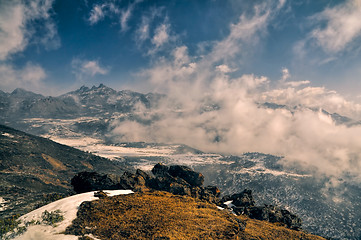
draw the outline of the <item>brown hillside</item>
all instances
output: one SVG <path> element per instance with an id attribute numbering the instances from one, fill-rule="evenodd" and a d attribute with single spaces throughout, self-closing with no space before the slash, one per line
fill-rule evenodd
<path id="1" fill-rule="evenodd" d="M 323 239 L 323 238 L 290 229 L 263 221 L 253 220 L 243 216 L 237 217 L 223 210 L 219 210 L 216 205 L 186 196 L 179 196 L 165 192 L 155 191 L 157 192 L 138 193 L 112 197 L 106 197 L 96 201 L 88 202 L 84 202 L 79 209 L 77 218 L 67 230 L 67 233 L 79 235 L 93 234 L 95 236 L 104 240 L 109 239 Z"/>

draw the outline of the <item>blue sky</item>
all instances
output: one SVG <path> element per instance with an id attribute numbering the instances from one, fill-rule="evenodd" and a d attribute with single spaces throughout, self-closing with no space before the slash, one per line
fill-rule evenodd
<path id="1" fill-rule="evenodd" d="M 346 97 L 357 100 L 361 86 L 361 0 L 338 1 L 332 0 L 303 1 L 299 0 L 260 1 L 248 0 L 152 0 L 104 0 L 100 1 L 80 0 L 52 0 L 14 1 L 0 0 L 0 89 L 7 91 L 20 87 L 48 95 L 57 95 L 84 85 L 90 86 L 102 83 L 119 90 L 125 88 L 144 92 L 159 90 L 144 73 L 157 67 L 161 61 L 171 61 L 177 48 L 185 47 L 191 62 L 198 63 L 206 58 L 215 58 L 208 63 L 216 70 L 218 65 L 229 68 L 223 72 L 234 78 L 247 74 L 267 77 L 272 85 L 279 83 L 287 75 L 287 81 L 309 81 L 309 85 L 334 90 Z M 222 56 L 215 57 L 217 45 L 225 51 L 218 51 Z"/>

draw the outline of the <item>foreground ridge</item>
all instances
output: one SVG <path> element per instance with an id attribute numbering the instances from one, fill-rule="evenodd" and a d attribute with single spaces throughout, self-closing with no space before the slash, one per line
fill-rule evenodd
<path id="1" fill-rule="evenodd" d="M 247 189 L 240 193 L 220 198 L 220 190 L 214 186 L 202 187 L 204 176 L 185 166 L 166 166 L 162 164 L 156 164 L 150 174 L 138 169 L 135 174 L 125 172 L 121 177 L 111 174 L 101 175 L 94 172 L 81 172 L 72 179 L 72 184 L 77 192 L 105 189 L 131 189 L 136 192 L 135 194 L 110 198 L 105 195 L 99 200 L 91 202 L 85 202 L 79 207 L 78 217 L 67 230 L 68 234 L 82 235 L 89 234 L 105 239 L 239 239 L 324 239 L 301 231 L 301 220 L 295 215 L 284 209 L 272 205 L 256 206 L 252 196 L 252 191 Z M 258 220 L 266 220 L 270 223 Z"/>

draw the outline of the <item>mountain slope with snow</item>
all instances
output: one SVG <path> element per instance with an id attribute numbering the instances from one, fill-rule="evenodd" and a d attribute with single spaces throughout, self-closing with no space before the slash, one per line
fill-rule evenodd
<path id="1" fill-rule="evenodd" d="M 77 240 L 79 237 L 72 235 L 67 235 L 63 234 L 68 226 L 70 226 L 72 222 L 76 217 L 78 209 L 81 203 L 85 201 L 92 201 L 99 198 L 93 196 L 95 192 L 86 192 L 88 193 L 79 194 L 68 197 L 54 202 L 37 209 L 19 218 L 22 224 L 27 225 L 26 223 L 31 223 L 22 234 L 20 234 L 12 239 L 23 240 L 40 240 L 38 239 L 47 240 Z M 49 224 L 44 221 L 44 212 L 47 212 L 52 213 L 57 213 L 64 219 L 53 224 Z M 104 192 L 111 196 L 134 193 L 130 190 L 105 190 Z M 36 225 L 36 222 L 41 223 Z"/>

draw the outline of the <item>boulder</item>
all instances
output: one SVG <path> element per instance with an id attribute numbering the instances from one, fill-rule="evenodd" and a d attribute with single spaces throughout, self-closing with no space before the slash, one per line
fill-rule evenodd
<path id="1" fill-rule="evenodd" d="M 157 177 L 165 177 L 169 176 L 168 170 L 169 172 L 169 167 L 163 164 L 159 163 L 155 165 L 152 170 L 151 170 L 153 174 Z"/>
<path id="2" fill-rule="evenodd" d="M 232 204 L 236 206 L 237 207 L 248 207 L 256 205 L 252 195 L 252 190 L 246 189 L 243 192 L 231 195 L 224 196 L 222 199 L 222 203 L 229 201 L 232 201 Z"/>
<path id="3" fill-rule="evenodd" d="M 172 176 L 174 177 L 178 177 L 183 179 L 187 182 L 192 186 L 201 187 L 204 181 L 204 176 L 200 173 L 194 171 L 190 168 L 186 166 L 174 165 L 175 166 L 170 166 L 169 169 L 168 173 Z"/>
<path id="4" fill-rule="evenodd" d="M 199 199 L 207 201 L 211 203 L 219 204 L 219 197 L 221 193 L 217 186 L 208 186 L 203 188 L 203 187 L 200 188 L 199 197 L 198 197 Z"/>
<path id="5" fill-rule="evenodd" d="M 237 215 L 246 215 L 251 218 L 261 220 L 268 221 L 274 223 L 280 223 L 285 225 L 289 228 L 295 230 L 300 230 L 301 228 L 302 222 L 300 218 L 294 214 L 291 213 L 287 210 L 273 205 L 255 206 L 255 202 L 253 198 L 251 190 L 245 189 L 243 192 L 231 195 L 224 196 L 220 202 L 222 207 L 227 207 L 224 203 L 228 201 L 232 201 L 231 210 Z"/>
<path id="6" fill-rule="evenodd" d="M 93 172 L 80 172 L 73 177 L 71 181 L 71 185 L 72 185 L 75 192 L 80 193 L 105 189 L 109 190 L 122 189 L 131 189 L 134 191 L 140 190 L 144 188 L 146 183 L 144 179 L 141 175 L 133 174 L 129 172 L 124 172 L 124 174 L 120 176 L 119 175 L 111 174 L 100 175 L 99 173 Z"/>
<path id="7" fill-rule="evenodd" d="M 101 175 L 95 172 L 80 172 L 71 179 L 71 184 L 73 187 L 75 192 L 77 193 L 81 193 L 98 190 L 106 189 L 110 190 L 119 189 L 125 189 L 123 188 L 119 188 L 118 183 L 118 179 L 116 176 L 112 175 Z"/>
<path id="8" fill-rule="evenodd" d="M 260 220 L 265 220 L 274 223 L 276 222 L 284 224 L 289 228 L 295 230 L 299 230 L 301 229 L 302 221 L 299 217 L 289 212 L 288 210 L 280 208 L 276 206 L 270 205 L 263 205 L 265 206 L 250 207 L 245 209 L 245 214 L 252 218 Z"/>

